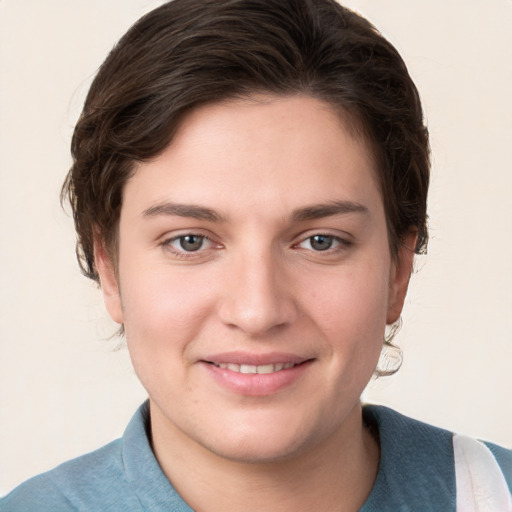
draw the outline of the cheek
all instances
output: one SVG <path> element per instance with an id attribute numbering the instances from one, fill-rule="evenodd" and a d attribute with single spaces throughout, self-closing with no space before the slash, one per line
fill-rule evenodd
<path id="1" fill-rule="evenodd" d="M 347 272 L 343 271 L 327 280 L 323 281 L 317 278 L 314 282 L 304 283 L 302 287 L 310 291 L 307 298 L 310 310 L 314 310 L 317 323 L 331 338 L 342 333 L 347 334 L 349 339 L 359 338 L 366 339 L 377 336 L 378 339 L 385 329 L 388 295 L 388 279 L 387 272 L 377 264 L 373 267 L 362 265 Z"/>
<path id="2" fill-rule="evenodd" d="M 211 302 L 211 294 L 208 288 L 185 276 L 148 271 L 140 272 L 129 271 L 125 274 L 131 277 L 124 280 L 121 292 L 123 307 L 127 345 L 134 369 L 139 379 L 152 398 L 158 401 L 170 399 L 176 404 L 179 400 L 180 383 L 187 385 L 188 371 L 192 358 L 190 354 L 208 317 Z"/>
<path id="3" fill-rule="evenodd" d="M 184 352 L 203 325 L 210 312 L 212 303 L 212 289 L 201 275 L 179 271 L 167 272 L 154 266 L 149 265 L 147 269 L 125 268 L 121 276 L 121 298 L 123 306 L 124 324 L 129 348 L 135 353 L 147 352 L 147 357 L 160 358 L 163 352 Z"/>
<path id="4" fill-rule="evenodd" d="M 327 344 L 326 349 L 329 353 L 333 389 L 333 393 L 338 394 L 341 401 L 349 388 L 354 390 L 358 396 L 370 379 L 375 369 L 382 349 L 386 320 L 388 288 L 388 277 L 386 268 L 376 263 L 373 267 L 363 266 L 354 269 L 349 273 L 341 272 L 337 278 L 324 283 L 320 280 L 310 284 L 309 310 L 318 329 L 322 331 L 323 338 Z"/>

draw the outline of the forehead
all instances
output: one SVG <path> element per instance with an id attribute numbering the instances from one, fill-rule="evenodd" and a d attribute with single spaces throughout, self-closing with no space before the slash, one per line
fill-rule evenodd
<path id="1" fill-rule="evenodd" d="M 249 99 L 236 100 L 204 106 L 197 109 L 184 118 L 171 143 L 163 152 L 151 161 L 138 164 L 134 174 L 125 187 L 123 203 L 137 204 L 139 210 L 161 201 L 203 203 L 248 211 L 249 206 L 280 205 L 282 210 L 291 209 L 306 203 L 324 202 L 332 195 L 334 200 L 363 200 L 380 202 L 373 155 L 363 137 L 357 136 L 339 112 L 325 102 L 306 96 L 281 97 L 260 96 Z"/>

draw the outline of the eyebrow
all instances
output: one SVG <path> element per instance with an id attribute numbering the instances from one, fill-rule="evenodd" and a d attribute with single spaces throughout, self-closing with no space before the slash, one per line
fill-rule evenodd
<path id="1" fill-rule="evenodd" d="M 184 217 L 215 222 L 220 222 L 226 219 L 216 211 L 209 208 L 196 205 L 165 202 L 154 205 L 143 211 L 143 217 L 153 217 L 163 215 L 168 215 Z"/>
<path id="2" fill-rule="evenodd" d="M 297 222 L 312 220 L 337 215 L 353 213 L 361 213 L 368 214 L 368 208 L 361 204 L 356 202 L 341 200 L 343 201 L 332 201 L 328 203 L 309 206 L 295 210 L 292 215 L 292 219 Z"/>
<path id="3" fill-rule="evenodd" d="M 177 216 L 191 218 L 213 222 L 222 222 L 227 218 L 213 209 L 197 205 L 164 202 L 151 206 L 143 211 L 143 217 L 153 217 L 163 215 Z M 332 201 L 328 203 L 317 204 L 304 207 L 294 210 L 291 216 L 292 221 L 296 222 L 300 222 L 338 215 L 353 213 L 368 213 L 368 208 L 356 202 L 342 200 L 340 201 Z"/>

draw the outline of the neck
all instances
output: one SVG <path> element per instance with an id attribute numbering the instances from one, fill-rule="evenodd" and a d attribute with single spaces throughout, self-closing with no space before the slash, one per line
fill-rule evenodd
<path id="1" fill-rule="evenodd" d="M 272 509 L 277 512 L 293 511 L 330 510 L 357 511 L 364 503 L 370 492 L 376 477 L 379 457 L 379 447 L 363 424 L 360 404 L 356 405 L 339 429 L 326 439 L 282 460 L 250 463 L 221 457 L 186 437 L 163 417 L 157 407 L 151 404 L 153 450 L 164 473 L 184 500 L 197 512 L 218 512 L 228 510 L 243 510 L 248 512 Z"/>

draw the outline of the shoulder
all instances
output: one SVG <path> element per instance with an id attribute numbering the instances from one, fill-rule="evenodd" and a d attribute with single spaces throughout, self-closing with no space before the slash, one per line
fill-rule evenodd
<path id="1" fill-rule="evenodd" d="M 36 510 L 40 512 L 58 512 L 84 510 L 85 503 L 89 507 L 95 503 L 101 504 L 101 509 L 107 511 L 117 509 L 113 506 L 116 498 L 126 485 L 123 476 L 121 449 L 121 441 L 117 440 L 94 452 L 77 458 L 60 465 L 52 470 L 37 476 L 23 483 L 0 501 L 2 512 L 32 512 Z"/>
<path id="2" fill-rule="evenodd" d="M 101 510 L 107 512 L 135 511 L 142 510 L 129 477 L 131 467 L 138 467 L 141 456 L 139 452 L 151 452 L 145 431 L 145 421 L 147 417 L 147 407 L 145 403 L 136 412 L 121 439 L 116 440 L 97 450 L 64 463 L 49 471 L 26 481 L 0 500 L 0 511 L 5 512 L 59 512 Z M 126 452 L 127 443 L 134 454 L 127 461 Z"/>
<path id="3" fill-rule="evenodd" d="M 386 407 L 381 406 L 367 405 L 363 410 L 365 422 L 378 433 L 381 452 L 381 458 L 376 482 L 370 498 L 375 502 L 375 507 L 368 510 L 403 510 L 404 503 L 411 507 L 406 510 L 413 510 L 417 507 L 422 510 L 452 510 L 455 502 L 455 484 L 454 461 L 452 443 L 452 433 L 447 431 L 410 418 Z M 383 502 L 389 504 L 389 508 L 380 508 Z"/>
<path id="4" fill-rule="evenodd" d="M 459 437 L 451 432 L 405 416 L 386 407 L 369 405 L 363 408 L 364 420 L 378 435 L 381 448 L 381 459 L 376 483 L 370 497 L 376 505 L 375 509 L 369 507 L 367 510 L 389 510 L 382 507 L 383 500 L 387 502 L 389 496 L 393 496 L 393 502 L 390 510 L 402 510 L 404 504 L 414 504 L 424 510 L 455 510 L 459 482 L 455 469 L 456 465 L 454 447 L 454 440 Z M 511 485 L 512 451 L 494 445 L 471 440 L 492 454 L 509 485 Z"/>
<path id="5" fill-rule="evenodd" d="M 65 463 L 50 471 L 29 480 L 18 487 L 0 501 L 0 511 L 5 512 L 89 512 L 96 509 L 105 512 L 169 511 L 192 512 L 188 505 L 183 501 L 161 470 L 151 448 L 149 408 L 146 401 L 136 412 L 125 431 L 123 437 L 96 451 Z"/>
<path id="6" fill-rule="evenodd" d="M 493 455 L 502 470 L 506 480 L 511 493 L 512 493 L 512 450 L 496 445 L 492 443 L 486 442 L 487 447 Z"/>

